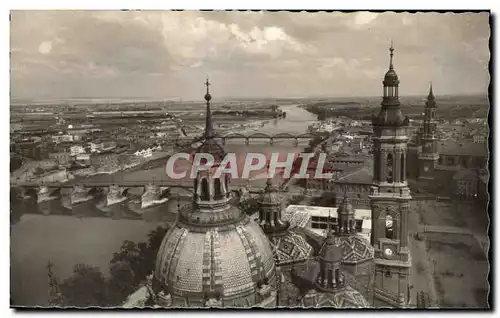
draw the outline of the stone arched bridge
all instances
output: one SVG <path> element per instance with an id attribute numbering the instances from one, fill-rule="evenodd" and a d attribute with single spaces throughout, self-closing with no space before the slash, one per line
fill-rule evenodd
<path id="1" fill-rule="evenodd" d="M 68 182 L 64 183 L 54 182 L 28 182 L 11 184 L 11 188 L 17 189 L 18 196 L 25 198 L 34 197 L 38 203 L 48 201 L 60 197 L 63 189 L 71 189 L 70 202 L 73 204 L 84 202 L 94 198 L 97 195 L 106 195 L 107 205 L 116 204 L 126 199 L 127 192 L 132 188 L 141 189 L 143 206 L 147 206 L 153 202 L 159 202 L 166 199 L 170 194 L 172 189 L 181 189 L 185 190 L 184 194 L 179 194 L 184 197 L 191 197 L 193 194 L 193 184 L 190 180 L 180 181 L 157 180 L 148 183 L 133 181 L 118 181 L 114 182 L 104 181 L 89 181 L 81 180 L 77 182 Z M 263 186 L 250 187 L 248 192 L 256 194 L 263 190 Z M 286 193 L 290 179 L 281 186 Z M 289 193 L 290 195 L 297 193 Z"/>

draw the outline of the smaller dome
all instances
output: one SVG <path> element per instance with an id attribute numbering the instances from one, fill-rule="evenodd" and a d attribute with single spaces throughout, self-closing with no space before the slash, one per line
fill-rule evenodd
<path id="1" fill-rule="evenodd" d="M 399 85 L 399 81 L 398 76 L 394 69 L 392 68 L 385 73 L 384 80 L 383 82 L 384 86 L 397 86 Z"/>
<path id="2" fill-rule="evenodd" d="M 326 262 L 333 263 L 341 262 L 342 258 L 342 252 L 341 248 L 337 245 L 337 240 L 331 231 L 327 234 L 327 237 L 320 249 L 319 254 L 320 259 Z"/>
<path id="3" fill-rule="evenodd" d="M 343 199 L 342 203 L 339 207 L 337 211 L 338 215 L 343 214 L 353 214 L 355 213 L 354 209 L 351 204 L 349 199 L 346 194 Z"/>
<path id="4" fill-rule="evenodd" d="M 266 186 L 261 196 L 261 204 L 264 206 L 277 206 L 277 205 L 281 206 L 282 200 L 277 188 L 276 187 L 272 182 L 272 179 L 269 178 L 266 183 Z"/>

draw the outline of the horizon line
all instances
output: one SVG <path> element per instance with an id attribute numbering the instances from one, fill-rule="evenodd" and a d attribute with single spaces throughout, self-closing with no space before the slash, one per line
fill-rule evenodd
<path id="1" fill-rule="evenodd" d="M 49 97 L 45 98 L 41 97 L 14 97 L 10 97 L 10 102 L 17 101 L 29 101 L 33 102 L 42 101 L 64 101 L 79 100 L 83 101 L 100 100 L 110 100 L 108 101 L 117 100 L 121 100 L 124 102 L 133 102 L 135 101 L 140 102 L 144 101 L 151 102 L 172 101 L 173 102 L 204 102 L 203 98 L 197 99 L 187 99 L 176 97 L 114 97 L 108 96 L 104 97 Z M 344 99 L 353 98 L 366 98 L 375 99 L 382 98 L 381 96 L 369 95 L 351 96 L 341 95 L 337 96 L 319 95 L 314 95 L 312 96 L 295 96 L 297 97 L 271 96 L 268 97 L 264 96 L 256 97 L 244 96 L 226 96 L 213 98 L 212 101 L 237 100 L 256 100 L 260 99 L 265 100 L 272 99 L 281 100 L 314 99 L 329 99 L 340 98 Z M 462 93 L 444 94 L 434 95 L 438 98 L 440 96 L 446 97 L 455 96 L 483 96 L 488 97 L 489 93 L 488 92 L 482 93 L 476 92 L 478 93 Z M 404 99 L 406 97 L 426 97 L 428 94 L 407 94 L 399 97 Z"/>

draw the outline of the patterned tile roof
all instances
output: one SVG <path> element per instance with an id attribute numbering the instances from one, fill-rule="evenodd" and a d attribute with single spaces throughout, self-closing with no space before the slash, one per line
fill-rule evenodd
<path id="1" fill-rule="evenodd" d="M 290 223 L 290 228 L 305 228 L 309 222 L 310 218 L 310 215 L 307 210 L 303 210 L 293 209 L 288 208 L 282 212 L 282 220 Z"/>
<path id="2" fill-rule="evenodd" d="M 365 308 L 370 307 L 369 303 L 366 300 L 361 293 L 349 286 L 342 290 L 334 293 L 325 293 L 319 292 L 315 290 L 311 290 L 301 299 L 300 305 L 304 307 L 322 307 L 345 308 Z"/>
<path id="3" fill-rule="evenodd" d="M 275 235 L 270 237 L 270 241 L 273 249 L 277 258 L 278 265 L 291 262 L 295 262 L 305 260 L 312 254 L 313 248 L 308 243 L 305 238 L 294 230 L 288 230 L 282 235 Z"/>
<path id="4" fill-rule="evenodd" d="M 358 235 L 350 235 L 348 236 L 340 236 L 337 238 L 340 247 L 342 251 L 343 263 L 348 264 L 355 264 L 367 261 L 372 260 L 374 256 L 374 250 L 370 243 L 365 238 Z"/>

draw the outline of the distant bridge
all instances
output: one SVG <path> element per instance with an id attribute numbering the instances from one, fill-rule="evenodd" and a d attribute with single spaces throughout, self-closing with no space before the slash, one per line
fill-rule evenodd
<path id="1" fill-rule="evenodd" d="M 272 135 L 258 132 L 248 135 L 237 133 L 232 133 L 224 135 L 215 135 L 214 139 L 222 141 L 222 144 L 225 145 L 227 140 L 235 140 L 240 139 L 245 140 L 245 144 L 248 145 L 251 140 L 268 140 L 271 145 L 273 144 L 275 140 L 293 140 L 296 147 L 298 144 L 299 140 L 309 140 L 319 138 L 323 139 L 327 137 L 327 134 L 315 133 L 310 132 L 297 135 L 292 134 L 288 133 L 280 133 Z M 203 140 L 203 136 L 199 137 L 178 137 L 174 139 L 177 144 L 181 143 L 190 142 L 195 143 Z"/>

